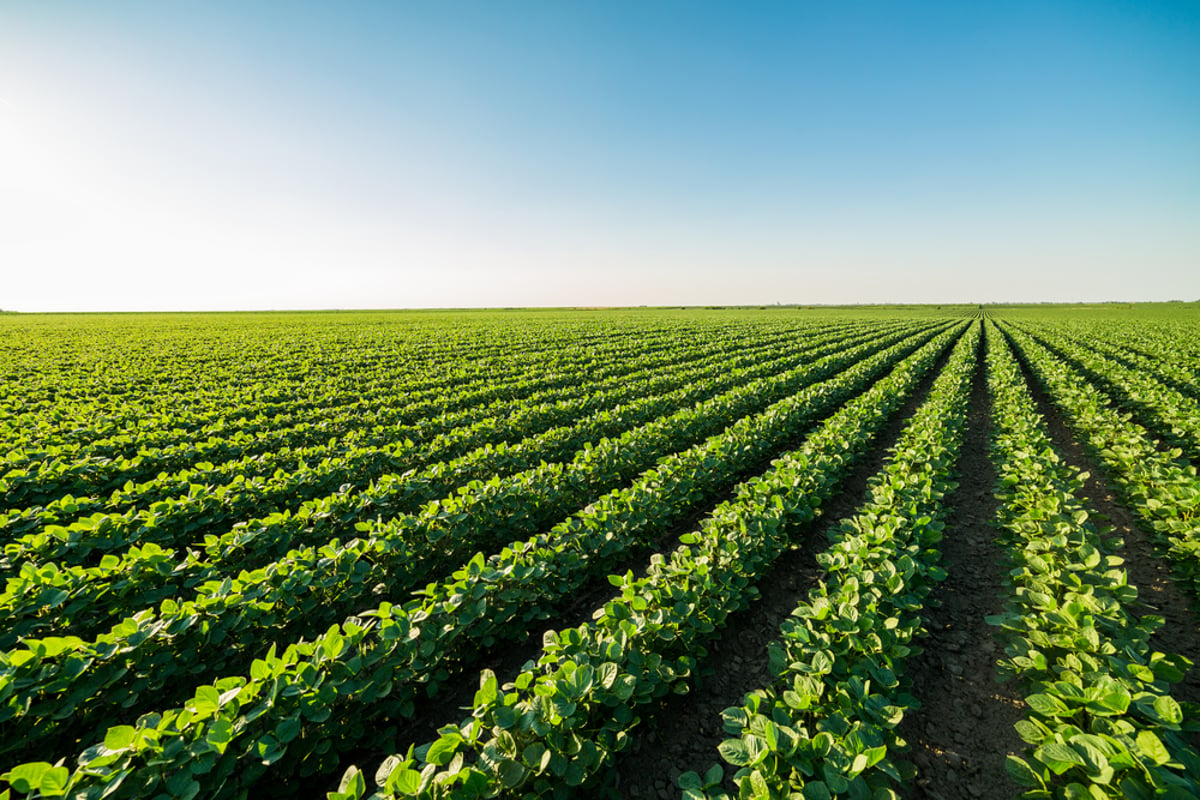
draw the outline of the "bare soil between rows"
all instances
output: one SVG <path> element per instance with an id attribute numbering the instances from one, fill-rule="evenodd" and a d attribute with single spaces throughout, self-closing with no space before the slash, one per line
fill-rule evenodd
<path id="1" fill-rule="evenodd" d="M 930 597 L 920 652 L 908 658 L 906 682 L 921 707 L 908 711 L 899 731 L 912 749 L 905 755 L 917 768 L 917 778 L 899 790 L 907 800 L 1016 797 L 1022 789 L 1006 774 L 1005 757 L 1025 749 L 1013 726 L 1025 713 L 1020 684 L 999 679 L 997 664 L 1004 654 L 998 631 L 985 620 L 1003 609 L 1007 564 L 996 538 L 995 470 L 989 458 L 990 408 L 982 350 L 972 389 L 967 429 L 958 466 L 958 488 L 946 499 L 951 509 L 941 547 L 947 578 Z M 726 631 L 710 647 L 695 688 L 688 696 L 666 698 L 656 709 L 646 709 L 632 748 L 617 757 L 604 788 L 579 795 L 636 798 L 679 798 L 678 776 L 688 770 L 702 772 L 720 759 L 715 747 L 726 738 L 719 714 L 727 707 L 740 704 L 745 693 L 770 683 L 765 646 L 778 635 L 778 626 L 820 576 L 814 557 L 824 546 L 826 530 L 857 507 L 867 484 L 919 401 L 915 398 L 891 420 L 872 456 L 864 462 L 795 550 L 785 555 L 760 585 L 764 599 L 732 618 Z M 1169 567 L 1056 410 L 1025 368 L 1025 376 L 1057 448 L 1073 464 L 1091 473 L 1080 495 L 1113 529 L 1112 535 L 1121 539 L 1130 579 L 1148 605 L 1141 612 L 1162 615 L 1167 621 L 1152 640 L 1153 647 L 1200 662 L 1200 630 L 1189 597 L 1171 582 Z M 1172 693 L 1179 700 L 1200 700 L 1200 668 L 1193 668 Z M 928 383 L 915 397 L 924 397 Z"/>
<path id="2" fill-rule="evenodd" d="M 340 754 L 340 767 L 329 776 L 325 791 L 334 791 L 344 769 L 352 764 L 362 767 L 379 763 L 389 754 L 406 752 L 409 746 L 419 746 L 436 738 L 440 726 L 458 723 L 469 708 L 478 687 L 478 670 L 484 667 L 493 670 L 502 683 L 511 679 L 540 654 L 545 631 L 562 630 L 591 621 L 594 611 L 612 597 L 613 589 L 606 576 L 631 571 L 638 577 L 644 576 L 653 552 L 668 553 L 681 535 L 693 531 L 715 506 L 736 496 L 737 486 L 746 479 L 764 473 L 780 455 L 798 447 L 829 413 L 811 421 L 774 452 L 741 470 L 702 500 L 696 500 L 692 511 L 661 534 L 630 548 L 619 562 L 599 571 L 570 597 L 553 607 L 547 606 L 551 618 L 519 641 L 501 641 L 442 665 L 453 677 L 433 696 L 420 699 L 412 718 L 383 720 L 389 731 L 372 744 Z M 862 458 L 875 468 L 862 467 L 847 480 L 849 486 L 862 485 L 852 496 L 856 500 L 901 429 L 903 423 L 916 407 L 917 399 L 910 399 L 876 438 L 877 445 Z M 950 344 L 915 389 L 913 398 L 923 398 L 951 352 Z M 837 513 L 824 512 L 835 521 L 855 507 L 838 499 Z M 646 726 L 645 722 L 633 731 L 635 742 Z M 652 709 L 640 709 L 643 719 L 655 713 Z M 778 621 L 762 630 L 777 632 Z M 811 555 L 824 548 L 823 544 L 811 553 L 807 563 L 814 564 Z M 781 562 L 792 556 L 785 554 Z M 281 796 L 291 792 L 290 786 Z"/>
<path id="3" fill-rule="evenodd" d="M 865 499 L 868 482 L 881 468 L 910 418 L 926 397 L 952 348 L 948 349 L 875 438 L 875 443 L 854 468 L 818 518 L 798 531 L 795 548 L 783 554 L 757 584 L 761 595 L 750 607 L 731 616 L 718 638 L 706 645 L 708 655 L 701 661 L 696 682 L 689 694 L 665 697 L 656 708 L 642 712 L 643 722 L 632 733 L 632 747 L 617 756 L 600 788 L 579 795 L 636 799 L 679 798 L 678 777 L 687 770 L 703 773 L 720 758 L 717 747 L 726 738 L 720 714 L 726 708 L 741 704 L 745 693 L 772 683 L 767 657 L 767 645 L 778 637 L 780 626 L 824 573 L 816 562 L 816 555 L 828 547 L 828 533 L 840 520 L 853 514 Z M 726 789 L 736 792 L 731 777 L 735 769 L 726 767 Z"/>
<path id="4" fill-rule="evenodd" d="M 911 748 L 903 757 L 915 764 L 917 777 L 899 790 L 906 800 L 1000 799 L 1017 797 L 1021 790 L 1006 774 L 1005 756 L 1025 749 L 1013 726 L 1024 714 L 1023 695 L 1017 681 L 1000 681 L 996 664 L 1004 655 L 998 632 L 985 618 L 1003 609 L 1007 564 L 996 538 L 995 471 L 989 457 L 990 409 L 981 344 L 958 469 L 958 486 L 946 500 L 950 510 L 940 548 L 948 578 L 931 593 L 924 618 L 925 633 L 906 665 L 906 689 L 920 704 L 907 712 L 898 732 Z M 801 529 L 795 548 L 784 554 L 758 584 L 762 596 L 749 608 L 732 616 L 716 639 L 708 643 L 691 692 L 638 710 L 643 721 L 631 733 L 632 747 L 617 756 L 608 771 L 573 796 L 640 799 L 679 798 L 678 777 L 688 770 L 702 773 L 721 759 L 716 748 L 727 736 L 721 725 L 721 711 L 742 702 L 744 694 L 771 683 L 766 654 L 782 623 L 822 574 L 814 557 L 827 546 L 827 532 L 862 503 L 869 479 L 878 472 L 909 418 L 925 397 L 943 362 L 939 362 L 900 411 L 893 415 L 870 449 L 817 520 Z M 1021 362 L 1027 382 L 1057 448 L 1071 464 L 1090 473 L 1080 495 L 1112 527 L 1111 536 L 1121 540 L 1129 578 L 1147 605 L 1140 612 L 1162 615 L 1167 621 L 1152 640 L 1153 647 L 1200 662 L 1200 618 L 1188 595 L 1172 582 L 1168 565 L 1041 388 Z M 399 737 L 406 742 L 428 741 L 439 723 L 454 721 L 476 688 L 472 670 L 486 662 L 504 680 L 540 650 L 540 629 L 523 642 L 500 645 L 461 666 L 463 681 L 427 704 Z M 546 626 L 558 629 L 583 622 L 612 592 L 602 576 L 573 597 Z M 728 488 L 617 569 L 643 573 L 649 551 L 668 546 L 679 534 L 692 529 L 712 505 L 731 494 Z M 1179 700 L 1200 701 L 1200 668 L 1193 668 L 1172 693 Z M 726 788 L 732 791 L 732 767 L 726 765 Z M 744 472 L 741 479 L 766 468 L 766 462 Z M 352 759 L 363 766 L 377 763 L 370 757 Z"/>
<path id="5" fill-rule="evenodd" d="M 1143 607 L 1134 609 L 1136 616 L 1154 614 L 1163 617 L 1165 622 L 1151 638 L 1150 645 L 1157 651 L 1187 657 L 1192 663 L 1182 682 L 1171 687 L 1171 694 L 1178 701 L 1200 702 L 1200 608 L 1191 594 L 1174 582 L 1168 558 L 1157 548 L 1132 511 L 1121 503 L 1118 493 L 1102 465 L 1079 440 L 1067 422 L 1029 370 L 1028 364 L 1018 357 L 1018 361 L 1040 412 L 1046 421 L 1054 445 L 1069 463 L 1088 474 L 1080 491 L 1089 508 L 1096 512 L 1097 521 L 1110 527 L 1109 538 L 1120 542 L 1119 554 L 1124 558 L 1129 583 L 1137 588 Z M 1190 744 L 1200 750 L 1200 733 L 1192 735 Z"/>
<path id="6" fill-rule="evenodd" d="M 947 499 L 951 510 L 940 547 L 947 578 L 930 596 L 924 619 L 925 635 L 920 641 L 922 652 L 908 659 L 906 676 L 920 707 L 905 715 L 898 732 L 912 747 L 909 757 L 918 770 L 917 778 L 901 792 L 909 800 L 953 800 L 957 798 L 1011 798 L 1020 792 L 1005 770 L 1005 756 L 1023 749 L 1013 725 L 1024 714 L 1024 700 L 1013 682 L 999 682 L 996 666 L 1004 651 L 994 628 L 985 622 L 987 616 L 1003 610 L 1005 565 L 993 525 L 999 503 L 994 496 L 995 470 L 989 458 L 991 407 L 987 390 L 983 343 L 973 379 L 967 425 L 958 464 L 958 487 Z"/>

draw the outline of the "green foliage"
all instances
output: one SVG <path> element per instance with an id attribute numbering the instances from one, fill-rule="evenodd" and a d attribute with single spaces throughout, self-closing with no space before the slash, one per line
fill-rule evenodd
<path id="1" fill-rule="evenodd" d="M 827 574 L 788 618 L 769 654 L 776 682 L 745 697 L 743 706 L 726 709 L 723 715 L 725 731 L 732 736 L 719 747 L 722 759 L 734 768 L 738 798 L 896 797 L 894 788 L 911 774 L 911 767 L 897 759 L 906 747 L 895 731 L 911 701 L 898 679 L 921 624 L 919 613 L 930 590 L 946 575 L 938 565 L 945 495 L 954 487 L 952 475 L 962 437 L 980 329 L 973 325 L 937 379 L 928 398 L 907 425 L 886 467 L 870 482 L 870 500 L 832 532 L 832 546 L 817 557 Z M 725 798 L 721 786 L 710 784 L 693 790 L 694 797 Z"/>
<path id="2" fill-rule="evenodd" d="M 993 448 L 998 471 L 1001 518 L 1009 559 L 1012 590 L 1004 612 L 989 621 L 1003 629 L 1007 642 L 1003 671 L 1019 677 L 1028 690 L 1029 718 L 1016 728 L 1029 748 L 1025 758 L 1009 757 L 1008 772 L 1026 790 L 1025 797 L 1147 797 L 1200 792 L 1200 757 L 1180 733 L 1199 728 L 1200 708 L 1182 707 L 1169 695 L 1170 682 L 1181 680 L 1187 660 L 1151 651 L 1149 638 L 1162 619 L 1132 614 L 1137 595 L 1107 542 L 1076 495 L 1081 478 L 1055 451 L 1006 344 L 995 328 L 989 328 L 989 381 L 995 425 Z M 1045 351 L 1025 351 L 1045 360 Z"/>
<path id="3" fill-rule="evenodd" d="M 403 606 L 387 604 L 355 616 L 321 638 L 292 644 L 279 656 L 275 649 L 249 666 L 249 677 L 227 678 L 200 689 L 182 708 L 149 714 L 138 720 L 134 742 L 119 752 L 92 749 L 84 754 L 75 777 L 95 787 L 130 771 L 151 781 L 158 770 L 139 766 L 174 761 L 208 792 L 252 785 L 265 771 L 238 765 L 256 762 L 287 775 L 328 768 L 339 749 L 350 748 L 369 737 L 370 700 L 387 695 L 390 708 L 411 714 L 413 692 L 444 679 L 439 663 L 476 634 L 485 643 L 506 626 L 516 629 L 538 614 L 530 589 L 548 589 L 547 602 L 570 589 L 527 567 L 542 563 L 547 552 L 564 552 L 561 566 L 572 581 L 581 578 L 592 544 L 575 551 L 558 531 L 540 542 L 517 542 L 504 549 L 497 564 L 474 558 L 441 590 Z M 741 419 L 732 428 L 646 477 L 644 495 L 642 517 L 665 521 L 661 479 L 671 474 L 692 480 L 678 484 L 682 514 L 708 490 L 696 492 L 697 482 L 730 475 L 772 452 L 808 415 L 827 413 L 933 334 L 906 332 L 893 337 L 907 340 L 848 369 L 852 363 L 880 347 L 838 348 L 800 372 L 788 373 L 726 393 L 708 410 L 714 422 Z M 591 471 L 619 468 L 620 458 L 645 458 L 644 451 L 623 440 L 619 448 L 585 447 L 579 454 Z M 606 665 L 624 650 L 610 647 L 591 683 L 627 701 L 635 698 L 637 684 Z M 707 420 L 699 408 L 680 412 L 647 429 L 702 438 Z M 560 748 L 552 751 L 545 768 L 569 780 L 583 780 L 599 762 L 568 760 Z M 872 400 L 858 404 L 876 426 L 880 400 L 895 404 L 896 389 L 913 381 L 909 371 L 873 391 Z M 599 544 L 621 529 L 619 515 L 611 520 L 601 507 L 594 516 L 601 526 L 583 525 L 575 533 Z M 139 636 L 136 625 L 157 625 L 152 614 L 122 624 L 135 649 L 117 648 L 117 653 L 146 653 L 145 643 L 156 641 L 154 629 Z M 435 611 L 464 634 L 460 646 L 453 635 L 442 641 L 436 625 L 412 623 Z M 495 727 L 500 731 L 519 730 L 523 716 L 497 706 Z M 525 771 L 499 759 L 494 765 L 502 783 L 526 779 Z M 558 717 L 573 720 L 579 702 L 569 696 L 551 703 Z M 919 364 L 927 369 L 948 335 L 922 350 Z M 226 580 L 212 586 L 213 596 L 238 595 L 236 582 Z M 785 399 L 763 415 L 741 418 L 770 400 L 776 391 Z M 438 762 L 460 751 L 452 740 L 433 751 Z M 797 393 L 795 389 L 824 375 L 838 375 L 826 385 Z M 419 549 L 397 550 L 394 537 L 379 541 L 417 561 L 424 556 Z M 329 565 L 347 548 L 332 546 L 321 549 Z M 680 616 L 687 613 L 686 599 L 672 595 L 672 607 Z M 187 603 L 159 610 L 187 619 Z M 205 624 L 207 631 L 220 630 L 232 614 Z M 612 718 L 627 726 L 636 719 L 620 711 Z M 527 587 L 503 594 L 510 578 Z M 502 483 L 490 481 L 479 488 L 489 493 Z M 444 507 L 429 511 L 444 520 Z M 145 786 L 141 779 L 121 784 Z M 493 614 L 507 605 L 513 612 Z M 522 506 L 509 505 L 509 516 Z"/>
<path id="4" fill-rule="evenodd" d="M 0 595 L 0 750 L 8 758 L 5 797 L 248 797 L 272 781 L 326 779 L 335 798 L 545 796 L 592 784 L 647 711 L 669 693 L 687 691 L 708 640 L 757 594 L 757 577 L 815 514 L 893 412 L 959 333 L 969 328 L 858 514 L 842 523 L 820 561 L 828 576 L 784 626 L 769 655 L 777 680 L 725 712 L 724 765 L 679 777 L 684 798 L 719 797 L 730 779 L 739 797 L 889 797 L 911 773 L 895 730 L 910 702 L 902 678 L 926 594 L 944 575 L 936 560 L 978 327 L 898 309 L 889 321 L 791 308 L 750 317 L 733 310 L 527 316 L 388 315 L 232 318 L 212 328 L 179 318 L 98 320 L 90 333 L 68 321 L 7 321 L 0 477 L 6 584 Z M 1017 728 L 1029 748 L 1006 767 L 1029 797 L 1171 797 L 1193 793 L 1200 763 L 1185 742 L 1200 711 L 1170 696 L 1189 664 L 1147 646 L 1157 618 L 1127 612 L 1137 598 L 1111 548 L 1074 496 L 1078 479 L 1052 450 L 1028 408 L 1003 339 L 989 329 L 997 445 L 1015 601 L 994 620 L 1008 644 L 1003 668 L 1025 682 L 1029 715 Z M 1183 574 L 1200 587 L 1200 490 L 1194 469 L 1199 353 L 1179 320 L 1132 324 L 1098 316 L 1073 321 L 1030 314 L 1004 331 Z M 467 717 L 421 746 L 335 780 L 343 754 L 389 739 L 422 699 L 458 678 L 463 659 L 552 618 L 568 598 L 686 518 L 708 512 L 676 550 L 653 557 L 646 575 L 608 575 L 615 592 L 587 625 L 548 633 L 541 654 L 509 685 L 484 672 Z M 737 480 L 774 456 L 774 465 L 711 507 Z M 1152 434 L 1181 449 L 1160 451 Z"/>
<path id="5" fill-rule="evenodd" d="M 17 687 L 0 711 L 15 720 L 12 743 L 31 750 L 54 738 L 101 736 L 104 728 L 89 721 L 104 718 L 117 708 L 153 709 L 164 693 L 182 675 L 187 687 L 201 674 L 242 673 L 250 664 L 244 653 L 257 645 L 263 629 L 273 629 L 279 638 L 335 623 L 384 582 L 397 593 L 448 570 L 475 547 L 501 544 L 513 535 L 529 534 L 664 458 L 664 453 L 723 429 L 731 417 L 741 419 L 720 442 L 689 451 L 677 474 L 686 477 L 679 499 L 661 498 L 657 480 L 635 496 L 645 504 L 634 513 L 665 526 L 675 517 L 662 511 L 685 508 L 703 497 L 697 480 L 710 464 L 728 478 L 784 441 L 791 427 L 817 412 L 829 413 L 865 375 L 878 374 L 916 342 L 896 345 L 846 370 L 857 359 L 879 349 L 879 341 L 829 353 L 800 369 L 745 383 L 702 403 L 661 417 L 621 416 L 633 428 L 580 451 L 570 463 L 544 464 L 508 478 L 468 483 L 443 500 L 427 504 L 418 514 L 403 514 L 365 527 L 365 536 L 342 545 L 336 540 L 320 548 L 299 547 L 265 568 L 202 583 L 193 600 L 164 602 L 156 613 L 142 611 L 91 642 L 75 638 L 48 656 L 40 640 L 30 640 L 5 663 L 0 654 L 0 680 Z M 254 541 L 289 541 L 286 524 L 295 518 L 284 516 L 278 524 L 258 529 L 235 529 L 225 549 L 245 554 Z M 460 626 L 484 616 L 477 596 L 457 611 Z M 843 371 L 842 376 L 819 390 L 796 392 L 803 386 Z M 441 656 L 447 643 L 437 639 L 420 645 Z M 742 416 L 784 397 L 760 418 Z M 523 560 L 534 565 L 524 577 L 543 577 L 535 559 L 527 555 Z M 729 462 L 718 457 L 726 448 L 735 457 Z M 460 598 L 445 601 L 457 609 Z"/>
<path id="6" fill-rule="evenodd" d="M 422 781 L 400 786 L 386 780 L 378 796 L 447 797 L 496 796 L 517 785 L 537 796 L 551 793 L 554 787 L 583 785 L 611 755 L 626 746 L 628 730 L 638 722 L 636 709 L 673 691 L 685 690 L 705 641 L 754 594 L 753 578 L 788 545 L 788 530 L 811 517 L 818 502 L 829 494 L 886 419 L 888 412 L 897 408 L 950 340 L 963 329 L 959 327 L 926 346 L 865 393 L 848 402 L 808 436 L 800 448 L 776 460 L 768 472 L 741 485 L 734 500 L 721 504 L 668 558 L 654 558 L 646 577 L 611 576 L 619 594 L 598 610 L 591 625 L 547 633 L 540 659 L 500 692 L 479 694 L 466 722 L 442 729 L 441 737 L 399 762 L 408 773 L 420 773 Z M 859 754 L 878 764 L 878 750 L 854 754 L 847 767 L 857 767 Z M 706 784 L 696 776 L 685 788 L 694 797 Z M 752 739 L 745 759 L 757 759 L 764 750 Z M 775 727 L 765 732 L 766 741 L 780 747 Z M 715 783 L 721 773 L 710 769 L 706 782 Z M 523 772 L 504 767 L 519 760 Z"/>

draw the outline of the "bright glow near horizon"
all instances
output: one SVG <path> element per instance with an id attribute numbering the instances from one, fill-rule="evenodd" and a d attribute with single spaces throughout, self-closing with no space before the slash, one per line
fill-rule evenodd
<path id="1" fill-rule="evenodd" d="M 353 3 L 335 7 L 129 2 L 99 5 L 52 1 L 8 4 L 0 16 L 0 308 L 25 311 L 675 304 L 1147 300 L 1200 299 L 1200 8 L 1191 3 L 1014 3 L 1000 10 L 927 3 L 898 9 L 887 3 L 722 5 L 714 3 Z"/>

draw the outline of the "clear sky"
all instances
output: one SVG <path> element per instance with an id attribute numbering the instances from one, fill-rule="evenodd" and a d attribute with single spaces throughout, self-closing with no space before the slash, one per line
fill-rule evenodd
<path id="1" fill-rule="evenodd" d="M 0 308 L 28 311 L 583 305 L 1063 301 L 1200 299 L 1200 3 L 1016 0 L 1001 2 L 790 2 L 463 0 L 328 3 L 0 0 Z"/>

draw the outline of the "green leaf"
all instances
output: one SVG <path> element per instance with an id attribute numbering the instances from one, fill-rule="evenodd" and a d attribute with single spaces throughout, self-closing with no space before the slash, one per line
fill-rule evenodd
<path id="1" fill-rule="evenodd" d="M 1137 734 L 1136 743 L 1139 752 L 1152 763 L 1160 766 L 1167 763 L 1171 758 L 1170 753 L 1157 735 L 1149 730 L 1142 730 Z"/>
<path id="2" fill-rule="evenodd" d="M 567 767 L 564 778 L 566 784 L 573 787 L 581 785 L 587 777 L 586 771 L 578 761 L 571 761 Z"/>
<path id="3" fill-rule="evenodd" d="M 4 776 L 15 790 L 22 793 L 29 793 L 39 788 L 42 778 L 54 766 L 48 762 L 32 762 L 16 766 Z"/>
<path id="4" fill-rule="evenodd" d="M 1169 656 L 1159 653 L 1154 653 L 1151 657 L 1151 666 L 1156 679 L 1165 681 L 1169 683 L 1177 683 L 1183 680 L 1187 666 L 1187 660 L 1177 656 Z"/>
<path id="5" fill-rule="evenodd" d="M 832 669 L 834 660 L 831 654 L 826 651 L 819 651 L 812 656 L 811 661 L 812 670 L 818 674 L 828 674 Z"/>
<path id="6" fill-rule="evenodd" d="M 443 766 L 449 762 L 453 755 L 457 750 L 461 740 L 460 737 L 441 737 L 433 742 L 429 748 L 425 756 L 425 760 L 429 763 Z"/>
<path id="7" fill-rule="evenodd" d="M 805 784 L 802 789 L 803 797 L 807 800 L 832 800 L 832 796 L 827 785 L 822 781 L 814 781 Z"/>
<path id="8" fill-rule="evenodd" d="M 108 729 L 105 734 L 104 743 L 105 747 L 113 751 L 121 751 L 129 747 L 135 739 L 137 731 L 135 727 L 128 725 L 120 725 Z"/>
<path id="9" fill-rule="evenodd" d="M 727 762 L 736 766 L 745 766 L 751 763 L 751 755 L 748 750 L 745 743 L 740 739 L 731 739 L 723 741 L 718 747 L 718 750 L 722 758 Z"/>
<path id="10" fill-rule="evenodd" d="M 267 734 L 256 742 L 256 751 L 263 764 L 268 766 L 279 760 L 286 752 L 286 748 L 271 734 Z"/>
<path id="11" fill-rule="evenodd" d="M 334 625 L 320 642 L 320 648 L 324 653 L 326 658 L 335 658 L 342 655 L 342 645 L 346 643 L 341 631 Z"/>
<path id="12" fill-rule="evenodd" d="M 760 771 L 754 770 L 750 776 L 750 782 L 752 791 L 751 796 L 754 800 L 772 800 L 770 788 Z"/>
<path id="13" fill-rule="evenodd" d="M 535 742 L 525 747 L 522 756 L 524 763 L 531 768 L 536 770 L 540 773 L 545 772 L 550 763 L 553 754 L 540 742 Z"/>
<path id="14" fill-rule="evenodd" d="M 65 795 L 70 777 L 70 771 L 66 767 L 59 766 L 48 769 L 42 776 L 37 789 L 43 797 L 59 797 Z"/>
<path id="15" fill-rule="evenodd" d="M 514 708 L 502 705 L 495 708 L 493 716 L 496 726 L 502 730 L 506 730 L 511 728 L 516 725 L 520 718 L 520 716 Z"/>
<path id="16" fill-rule="evenodd" d="M 216 719 L 209 728 L 205 736 L 205 740 L 223 753 L 225 749 L 232 740 L 233 736 L 233 725 L 228 719 Z"/>
<path id="17" fill-rule="evenodd" d="M 396 793 L 402 795 L 414 795 L 418 794 L 421 782 L 421 773 L 417 770 L 405 768 L 394 771 L 388 778 L 387 787 Z"/>
<path id="18" fill-rule="evenodd" d="M 1075 766 L 1084 766 L 1084 759 L 1071 747 L 1055 742 L 1048 742 L 1035 751 L 1035 756 L 1049 767 L 1056 774 L 1062 774 Z"/>
<path id="19" fill-rule="evenodd" d="M 839 769 L 830 762 L 826 761 L 821 766 L 821 770 L 824 781 L 831 793 L 838 794 L 848 791 L 849 787 L 849 782 Z"/>
<path id="20" fill-rule="evenodd" d="M 1017 721 L 1014 725 L 1014 727 L 1021 738 L 1028 744 L 1039 744 L 1045 738 L 1040 728 L 1036 725 L 1028 720 L 1023 719 Z"/>
<path id="21" fill-rule="evenodd" d="M 299 735 L 302 723 L 298 716 L 294 715 L 280 722 L 275 729 L 275 735 L 278 741 L 285 744 L 292 741 Z"/>
<path id="22" fill-rule="evenodd" d="M 1025 760 L 1010 754 L 1006 759 L 1005 767 L 1010 777 L 1019 785 L 1031 788 L 1044 788 L 1045 784 L 1041 778 Z"/>
<path id="23" fill-rule="evenodd" d="M 194 697 L 188 705 L 201 717 L 206 717 L 216 712 L 219 708 L 220 693 L 215 687 L 206 685 L 198 688 Z"/>
<path id="24" fill-rule="evenodd" d="M 193 779 L 190 771 L 182 770 L 166 780 L 165 784 L 172 800 L 191 800 L 197 796 L 202 788 L 200 783 Z"/>
<path id="25" fill-rule="evenodd" d="M 730 707 L 721 712 L 724 728 L 727 733 L 734 734 L 739 734 L 743 728 L 748 725 L 748 715 L 744 708 L 738 707 Z"/>
<path id="26" fill-rule="evenodd" d="M 619 673 L 619 669 L 618 665 L 612 662 L 605 662 L 600 665 L 597 676 L 599 684 L 605 689 L 611 689 Z"/>
<path id="27" fill-rule="evenodd" d="M 1068 710 L 1064 704 L 1056 698 L 1045 694 L 1034 694 L 1025 698 L 1027 705 L 1038 714 L 1047 717 L 1054 717 L 1063 716 L 1068 714 Z"/>
<path id="28" fill-rule="evenodd" d="M 631 674 L 622 674 L 615 682 L 612 690 L 615 696 L 621 701 L 625 701 L 632 697 L 637 687 L 637 677 Z"/>
<path id="29" fill-rule="evenodd" d="M 365 780 L 360 769 L 356 766 L 352 766 L 347 769 L 339 785 L 338 793 L 345 796 L 360 797 L 365 793 L 366 787 Z"/>
<path id="30" fill-rule="evenodd" d="M 1161 722 L 1172 725 L 1177 725 L 1183 721 L 1183 715 L 1182 710 L 1178 703 L 1172 697 L 1164 695 L 1155 698 L 1153 705 L 1155 714 Z"/>
<path id="31" fill-rule="evenodd" d="M 390 776 L 403 761 L 399 755 L 393 754 L 383 760 L 375 773 L 375 783 L 379 786 L 385 786 Z"/>
<path id="32" fill-rule="evenodd" d="M 510 789 L 516 788 L 524 781 L 527 774 L 526 768 L 513 759 L 503 759 L 500 763 L 498 770 L 501 783 L 505 788 Z"/>
<path id="33" fill-rule="evenodd" d="M 192 778 L 190 770 L 179 770 L 166 778 L 165 783 L 166 788 L 172 796 L 186 794 L 190 789 L 191 784 L 196 783 Z"/>
<path id="34" fill-rule="evenodd" d="M 811 704 L 812 697 L 808 695 L 802 695 L 790 689 L 783 692 L 782 699 L 786 705 L 795 710 L 806 710 Z"/>
<path id="35" fill-rule="evenodd" d="M 1088 710 L 1095 714 L 1105 716 L 1122 715 L 1127 712 L 1131 699 L 1129 692 L 1123 687 L 1118 685 L 1087 704 Z"/>
<path id="36" fill-rule="evenodd" d="M 490 670 L 485 669 L 481 672 L 480 679 L 480 687 L 475 696 L 474 703 L 476 707 L 488 705 L 494 702 L 498 694 L 498 681 L 494 673 Z"/>
<path id="37" fill-rule="evenodd" d="M 745 735 L 743 739 L 749 759 L 748 765 L 753 765 L 761 763 L 769 754 L 769 749 L 765 739 L 754 735 Z"/>

